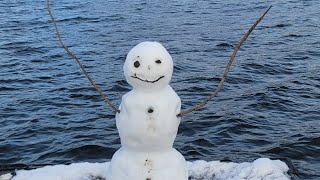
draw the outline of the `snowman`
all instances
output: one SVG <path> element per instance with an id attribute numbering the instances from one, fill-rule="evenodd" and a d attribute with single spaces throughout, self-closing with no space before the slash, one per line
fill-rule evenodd
<path id="1" fill-rule="evenodd" d="M 241 46 L 258 24 L 265 16 L 272 6 L 269 7 L 264 13 L 251 27 L 236 46 L 226 67 L 222 78 L 215 92 L 199 104 L 185 111 L 180 112 L 181 104 L 181 100 L 169 84 L 173 71 L 173 64 L 171 56 L 163 46 L 157 42 L 142 42 L 129 51 L 124 66 L 124 74 L 128 83 L 134 88 L 122 97 L 122 101 L 118 110 L 103 93 L 88 74 L 84 67 L 76 56 L 63 43 L 54 18 L 50 9 L 50 0 L 47 1 L 48 12 L 54 25 L 60 44 L 78 64 L 92 85 L 104 99 L 107 104 L 116 112 L 116 124 L 120 137 L 122 146 L 113 156 L 108 169 L 107 180 L 187 180 L 188 176 L 186 162 L 184 158 L 178 151 L 173 148 L 173 144 L 176 137 L 181 116 L 196 110 L 200 109 L 216 96 L 225 81 L 231 65 L 235 58 L 237 53 Z"/>
<path id="2" fill-rule="evenodd" d="M 157 42 L 142 42 L 129 51 L 124 66 L 124 74 L 127 82 L 134 88 L 122 97 L 122 101 L 119 108 L 120 112 L 116 113 L 116 124 L 120 137 L 122 146 L 113 156 L 108 171 L 108 180 L 187 180 L 188 176 L 185 158 L 177 150 L 172 147 L 177 133 L 181 118 L 176 116 L 180 113 L 181 104 L 181 100 L 169 84 L 173 71 L 173 62 L 171 56 L 163 46 Z"/>

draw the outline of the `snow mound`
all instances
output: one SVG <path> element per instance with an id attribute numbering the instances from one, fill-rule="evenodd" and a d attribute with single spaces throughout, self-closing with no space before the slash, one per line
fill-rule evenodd
<path id="1" fill-rule="evenodd" d="M 279 160 L 271 160 L 267 158 L 260 158 L 251 163 L 246 162 L 242 163 L 235 163 L 231 162 L 225 163 L 217 161 L 208 162 L 200 160 L 192 162 L 188 162 L 189 179 L 194 180 L 249 180 L 247 179 L 254 180 L 288 180 L 290 179 L 287 173 L 289 169 L 287 165 L 283 162 Z"/>
<path id="2" fill-rule="evenodd" d="M 201 160 L 187 163 L 189 174 L 189 180 L 254 180 L 288 180 L 290 179 L 287 173 L 289 169 L 285 163 L 279 160 L 271 160 L 267 158 L 260 158 L 251 163 L 247 162 L 241 163 L 226 162 L 214 161 L 208 162 Z M 76 163 L 68 165 L 63 165 L 47 166 L 32 170 L 17 170 L 15 176 L 8 174 L 0 176 L 0 180 L 65 180 L 105 180 L 106 175 L 109 162 L 101 163 L 89 163 Z"/>

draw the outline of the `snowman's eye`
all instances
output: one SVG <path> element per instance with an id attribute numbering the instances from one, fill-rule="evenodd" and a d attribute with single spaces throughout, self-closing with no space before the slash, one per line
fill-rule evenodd
<path id="1" fill-rule="evenodd" d="M 157 64 L 161 64 L 161 60 L 157 60 L 155 61 Z"/>
<path id="2" fill-rule="evenodd" d="M 138 68 L 140 65 L 139 61 L 135 61 L 134 63 L 134 67 Z"/>

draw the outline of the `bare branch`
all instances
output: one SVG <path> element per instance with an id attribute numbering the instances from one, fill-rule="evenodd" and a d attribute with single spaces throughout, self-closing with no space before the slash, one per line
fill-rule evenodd
<path id="1" fill-rule="evenodd" d="M 199 110 L 200 109 L 205 105 L 213 98 L 216 96 L 222 87 L 225 81 L 230 68 L 235 58 L 238 51 L 241 46 L 246 40 L 250 34 L 264 17 L 268 12 L 271 8 L 273 6 L 270 6 L 264 13 L 251 27 L 243 37 L 239 43 L 237 45 L 234 50 L 226 67 L 222 78 L 217 88 L 213 94 L 206 99 L 201 103 L 200 104 L 190 108 L 185 111 L 181 111 L 177 116 L 178 117 L 180 117 L 189 113 L 195 110 Z"/>
<path id="2" fill-rule="evenodd" d="M 119 111 L 111 102 L 102 92 L 99 88 L 98 86 L 89 75 L 85 69 L 84 67 L 76 56 L 69 50 L 67 46 L 65 46 L 63 42 L 54 18 L 51 12 L 50 4 L 50 0 L 47 0 L 47 9 L 50 16 L 56 32 L 56 34 L 58 38 L 60 43 L 65 50 L 72 58 L 76 60 L 76 61 L 79 65 L 82 70 L 87 78 L 93 86 L 97 92 L 101 95 L 104 100 L 112 109 L 115 113 L 120 113 L 120 109 Z"/>

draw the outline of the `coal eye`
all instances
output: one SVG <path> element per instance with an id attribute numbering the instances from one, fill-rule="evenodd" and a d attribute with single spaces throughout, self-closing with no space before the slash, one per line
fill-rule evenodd
<path id="1" fill-rule="evenodd" d="M 155 62 L 158 64 L 162 63 L 161 62 L 161 60 L 156 60 Z"/>
<path id="2" fill-rule="evenodd" d="M 135 61 L 134 63 L 134 67 L 138 68 L 140 65 L 139 61 Z"/>

